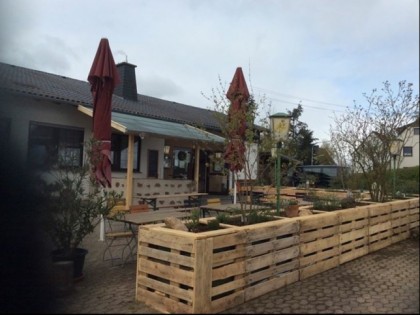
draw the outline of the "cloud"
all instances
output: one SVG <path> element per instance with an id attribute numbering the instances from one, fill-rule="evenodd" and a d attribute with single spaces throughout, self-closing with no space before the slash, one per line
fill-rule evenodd
<path id="1" fill-rule="evenodd" d="M 419 0 L 357 0 L 344 1 L 328 0 L 229 0 L 179 0 L 103 1 L 1 0 L 0 4 L 1 14 L 0 43 L 0 60 L 7 62 L 82 80 L 86 79 L 101 37 L 108 37 L 116 62 L 127 61 L 136 65 L 138 88 L 139 93 L 206 108 L 213 106 L 200 93 L 209 94 L 217 85 L 220 77 L 227 87 L 237 67 L 242 67 L 249 85 L 264 89 L 273 103 L 273 110 L 283 111 L 296 105 L 301 98 L 313 101 L 304 101 L 304 118 L 317 137 L 323 138 L 331 115 L 329 111 L 342 109 L 314 101 L 347 105 L 354 100 L 363 101 L 362 93 L 381 87 L 383 81 L 388 80 L 394 84 L 401 80 L 412 82 L 417 90 L 419 78 Z M 287 97 L 283 94 L 294 95 L 298 98 Z"/>
<path id="2" fill-rule="evenodd" d="M 184 92 L 183 88 L 182 88 L 173 81 L 165 77 L 157 75 L 150 75 L 146 76 L 137 74 L 136 80 L 137 78 L 138 93 L 146 95 L 164 99 L 169 100 L 178 96 Z"/>

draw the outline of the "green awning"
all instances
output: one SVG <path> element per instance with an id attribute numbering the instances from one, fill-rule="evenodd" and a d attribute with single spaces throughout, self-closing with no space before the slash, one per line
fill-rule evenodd
<path id="1" fill-rule="evenodd" d="M 220 143 L 224 143 L 224 138 L 201 129 L 190 125 L 143 117 L 121 113 L 112 112 L 112 119 L 111 126 L 115 129 L 126 134 L 138 134 L 142 133 L 165 138 L 178 138 L 198 141 Z M 78 109 L 82 112 L 92 117 L 93 113 L 92 109 L 79 105 Z"/>

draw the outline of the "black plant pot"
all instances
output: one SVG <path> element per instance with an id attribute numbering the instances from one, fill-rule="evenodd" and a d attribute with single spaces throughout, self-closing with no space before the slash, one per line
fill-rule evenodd
<path id="1" fill-rule="evenodd" d="M 83 269 L 84 265 L 85 257 L 88 252 L 88 250 L 81 248 L 76 248 L 74 252 L 73 253 L 69 253 L 69 252 L 62 249 L 53 250 L 52 253 L 52 258 L 53 262 L 64 261 L 73 261 L 74 270 L 73 271 L 73 277 L 74 281 L 80 280 L 84 278 Z"/>

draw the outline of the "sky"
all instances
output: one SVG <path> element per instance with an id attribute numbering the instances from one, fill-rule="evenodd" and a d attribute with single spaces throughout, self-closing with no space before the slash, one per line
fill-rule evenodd
<path id="1" fill-rule="evenodd" d="M 342 115 L 348 105 L 367 103 L 363 93 L 369 94 L 375 89 L 381 90 L 384 81 L 389 81 L 395 90 L 402 79 L 413 84 L 415 94 L 419 94 L 419 0 L 170 0 L 66 0 L 0 0 L 0 61 L 85 81 L 101 38 L 107 37 L 116 63 L 126 61 L 136 66 L 137 93 L 213 110 L 215 105 L 207 98 L 212 98 L 215 89 L 228 88 L 237 67 L 242 67 L 250 92 L 259 100 L 264 99 L 260 107 L 260 115 L 291 111 L 300 103 L 304 109 L 300 121 L 305 122 L 319 141 L 328 141 L 330 126 L 334 124 L 334 117 Z"/>

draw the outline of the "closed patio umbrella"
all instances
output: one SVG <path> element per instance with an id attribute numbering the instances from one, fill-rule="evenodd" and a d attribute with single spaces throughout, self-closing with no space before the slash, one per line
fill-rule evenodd
<path id="1" fill-rule="evenodd" d="M 235 74 L 226 95 L 231 102 L 228 112 L 228 135 L 229 141 L 226 148 L 224 156 L 225 162 L 229 164 L 229 169 L 234 172 L 240 171 L 243 169 L 245 161 L 245 146 L 244 144 L 246 127 L 247 103 L 250 96 L 241 67 L 237 67 Z"/>
<path id="2" fill-rule="evenodd" d="M 227 144 L 224 156 L 225 162 L 229 165 L 229 169 L 233 172 L 236 173 L 242 170 L 245 164 L 245 146 L 244 142 L 245 138 L 245 134 L 247 126 L 246 122 L 247 110 L 247 103 L 250 95 L 247 86 L 241 67 L 238 67 L 235 72 L 234 76 L 226 95 L 231 102 L 228 112 L 228 121 L 227 125 L 228 137 L 228 144 Z M 236 182 L 234 188 L 234 203 L 236 203 Z"/>
<path id="3" fill-rule="evenodd" d="M 107 38 L 102 38 L 101 40 L 88 76 L 88 80 L 91 85 L 91 90 L 93 98 L 93 135 L 99 145 L 95 149 L 94 171 L 96 179 L 103 187 L 111 187 L 111 124 L 112 96 L 114 89 L 119 83 L 120 79 Z"/>

